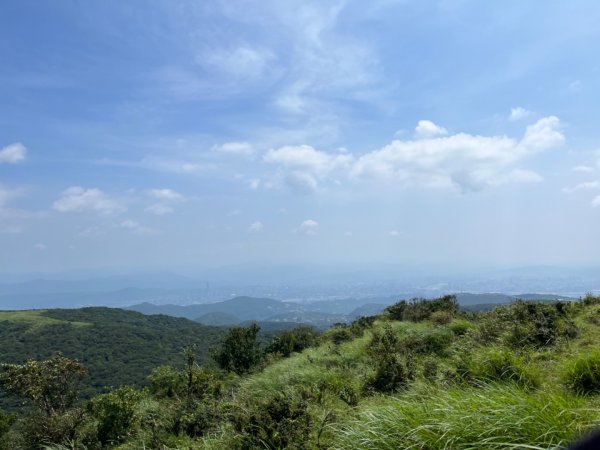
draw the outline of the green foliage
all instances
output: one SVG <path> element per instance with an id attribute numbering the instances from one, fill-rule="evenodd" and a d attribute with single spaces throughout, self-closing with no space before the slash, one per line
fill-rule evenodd
<path id="1" fill-rule="evenodd" d="M 385 311 L 390 319 L 395 320 L 406 320 L 416 322 L 431 319 L 435 313 L 438 320 L 447 320 L 454 316 L 458 311 L 458 304 L 455 295 L 446 295 L 444 296 L 430 300 L 419 298 L 414 298 L 407 302 L 403 300 L 386 308 Z"/>
<path id="2" fill-rule="evenodd" d="M 69 310 L 25 311 L 0 313 L 0 362 L 22 364 L 30 359 L 47 360 L 59 351 L 66 357 L 79 360 L 88 370 L 88 375 L 81 383 L 80 395 L 85 400 L 97 393 L 105 392 L 105 387 L 119 387 L 125 385 L 141 387 L 146 385 L 147 376 L 154 367 L 167 364 L 175 365 L 181 362 L 180 350 L 186 345 L 196 344 L 199 363 L 207 359 L 210 348 L 218 344 L 225 333 L 224 329 L 204 326 L 190 320 L 159 315 L 147 316 L 136 312 L 110 308 L 95 307 Z M 19 406 L 18 397 L 0 397 L 0 406 L 7 410 L 16 410 Z"/>
<path id="3" fill-rule="evenodd" d="M 572 441 L 595 425 L 600 418 L 600 412 L 590 403 L 552 391 L 524 391 L 514 385 L 492 385 L 476 388 L 433 389 L 430 384 L 424 389 L 394 397 L 376 398 L 364 405 L 356 418 L 343 425 L 333 426 L 338 439 L 335 448 L 353 450 L 377 450 L 398 449 L 459 450 L 488 449 L 492 450 L 565 448 Z"/>
<path id="4" fill-rule="evenodd" d="M 130 387 L 124 387 L 110 393 L 97 396 L 89 402 L 88 409 L 93 416 L 98 420 L 97 431 L 98 439 L 103 446 L 117 444 L 124 441 L 131 432 L 138 419 L 135 414 L 137 404 L 143 397 L 142 393 Z"/>
<path id="5" fill-rule="evenodd" d="M 398 353 L 401 347 L 401 342 L 396 332 L 389 325 L 385 325 L 382 331 L 375 331 L 366 350 L 373 360 L 375 369 L 373 375 L 366 381 L 365 389 L 389 393 L 408 386 L 409 382 L 415 378 L 415 369 L 411 361 L 413 357 L 405 351 L 402 355 Z"/>
<path id="6" fill-rule="evenodd" d="M 452 342 L 455 336 L 449 331 L 445 329 L 428 329 L 427 331 L 415 332 L 410 333 L 400 341 L 401 346 L 405 352 L 416 354 L 435 354 L 442 355 Z"/>
<path id="7" fill-rule="evenodd" d="M 583 304 L 587 306 L 596 305 L 600 304 L 600 295 L 595 295 L 591 293 L 587 293 L 581 300 Z"/>
<path id="8" fill-rule="evenodd" d="M 508 306 L 496 309 L 483 315 L 480 322 L 479 335 L 483 342 L 490 342 L 496 339 L 502 338 L 514 348 L 532 347 L 537 348 L 550 347 L 560 340 L 567 340 L 575 338 L 578 334 L 578 330 L 570 316 L 569 307 L 563 302 L 545 303 L 518 300 Z"/>
<path id="9" fill-rule="evenodd" d="M 260 328 L 257 324 L 253 324 L 249 327 L 234 327 L 229 329 L 219 349 L 214 352 L 213 357 L 219 366 L 224 370 L 241 374 L 247 373 L 261 362 L 263 357 L 263 353 L 260 347 L 257 337 Z"/>
<path id="10" fill-rule="evenodd" d="M 595 351 L 588 355 L 582 356 L 572 361 L 569 361 L 563 371 L 562 381 L 570 390 L 578 394 L 596 394 L 600 393 L 600 351 Z"/>
<path id="11" fill-rule="evenodd" d="M 345 325 L 336 324 L 325 336 L 329 338 L 335 345 L 339 345 L 345 342 L 351 341 L 353 337 L 352 331 L 349 327 Z"/>
<path id="12" fill-rule="evenodd" d="M 79 383 L 85 376 L 87 372 L 84 366 L 77 361 L 69 359 L 57 354 L 52 359 L 40 362 L 31 360 L 22 365 L 10 364 L 0 364 L 1 371 L 0 376 L 0 387 L 10 393 L 24 397 L 33 403 L 38 408 L 49 416 L 56 412 L 62 412 L 71 407 L 77 398 L 77 388 Z"/>
<path id="13" fill-rule="evenodd" d="M 0 438 L 6 434 L 16 419 L 16 415 L 7 413 L 1 410 L 0 411 Z"/>
<path id="14" fill-rule="evenodd" d="M 305 389 L 295 390 L 287 389 L 282 392 L 274 392 L 269 398 L 259 399 L 252 405 L 232 405 L 232 409 L 229 417 L 232 424 L 239 437 L 238 448 L 297 449 L 303 449 L 312 448 L 309 444 L 309 438 L 313 425 L 309 411 L 310 399 L 310 392 Z"/>
<path id="15" fill-rule="evenodd" d="M 266 349 L 266 353 L 278 353 L 285 357 L 289 357 L 294 352 L 300 352 L 305 349 L 316 345 L 318 341 L 318 333 L 311 327 L 305 326 L 301 326 L 288 331 L 284 331 L 278 335 L 274 337 L 270 345 Z"/>
<path id="16" fill-rule="evenodd" d="M 475 325 L 470 322 L 466 320 L 459 319 L 453 319 L 447 327 L 457 336 L 462 336 L 466 334 L 471 330 L 475 329 Z"/>
<path id="17" fill-rule="evenodd" d="M 539 377 L 535 372 L 528 368 L 522 359 L 518 357 L 512 352 L 506 349 L 491 348 L 477 354 L 474 359 L 471 368 L 471 374 L 475 379 L 483 381 L 511 381 L 521 386 L 531 388 L 539 386 L 540 382 Z"/>

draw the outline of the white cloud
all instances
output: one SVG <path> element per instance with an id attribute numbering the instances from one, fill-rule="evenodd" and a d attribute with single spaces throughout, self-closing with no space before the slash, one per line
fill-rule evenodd
<path id="1" fill-rule="evenodd" d="M 258 189 L 261 183 L 261 180 L 257 178 L 253 178 L 248 181 L 248 183 L 251 189 L 255 190 Z"/>
<path id="2" fill-rule="evenodd" d="M 9 203 L 12 199 L 17 197 L 21 195 L 22 191 L 18 189 L 13 189 L 5 188 L 0 185 L 0 210 Z"/>
<path id="3" fill-rule="evenodd" d="M 572 187 L 566 187 L 562 189 L 563 192 L 568 193 L 572 193 L 580 190 L 584 190 L 595 189 L 600 188 L 600 181 L 596 180 L 592 181 L 580 183 Z"/>
<path id="4" fill-rule="evenodd" d="M 600 195 L 597 195 L 592 201 L 592 206 L 595 207 L 600 207 Z"/>
<path id="5" fill-rule="evenodd" d="M 241 79 L 246 82 L 250 80 L 261 78 L 271 66 L 276 57 L 270 50 L 262 48 L 255 47 L 245 44 L 234 48 L 227 48 L 211 49 L 202 53 L 198 61 L 201 65 L 215 69 L 221 74 Z"/>
<path id="6" fill-rule="evenodd" d="M 177 191 L 170 189 L 165 188 L 161 189 L 153 189 L 148 192 L 150 196 L 160 201 L 149 206 L 144 210 L 146 211 L 159 216 L 169 214 L 174 212 L 173 204 L 185 201 L 185 197 Z"/>
<path id="7" fill-rule="evenodd" d="M 63 191 L 60 198 L 53 203 L 53 209 L 60 212 L 95 212 L 101 215 L 105 215 L 122 212 L 126 210 L 125 206 L 118 200 L 109 196 L 99 189 L 95 188 L 88 189 L 78 186 L 73 186 Z"/>
<path id="8" fill-rule="evenodd" d="M 174 212 L 174 208 L 172 206 L 161 203 L 156 203 L 145 208 L 145 211 L 160 216 L 172 213 Z"/>
<path id="9" fill-rule="evenodd" d="M 305 194 L 311 194 L 316 192 L 318 188 L 318 183 L 314 176 L 309 173 L 298 171 L 297 171 L 286 174 L 283 178 L 285 185 L 295 192 Z"/>
<path id="10" fill-rule="evenodd" d="M 389 236 L 394 237 L 396 237 L 400 235 L 400 232 L 397 230 L 392 230 L 389 232 Z"/>
<path id="11" fill-rule="evenodd" d="M 241 155 L 248 156 L 254 154 L 254 149 L 250 143 L 244 142 L 228 142 L 216 147 L 215 146 L 215 150 L 221 153 L 233 155 Z"/>
<path id="12" fill-rule="evenodd" d="M 248 231 L 252 233 L 257 233 L 262 231 L 263 229 L 263 224 L 259 221 L 255 221 L 248 227 Z"/>
<path id="13" fill-rule="evenodd" d="M 417 125 L 415 129 L 415 134 L 417 138 L 433 138 L 437 136 L 445 135 L 449 134 L 446 129 L 437 125 L 431 121 L 427 120 L 420 120 Z"/>
<path id="14" fill-rule="evenodd" d="M 0 149 L 0 164 L 4 163 L 13 164 L 19 163 L 25 160 L 27 151 L 25 146 L 22 144 L 17 142 L 6 146 Z"/>
<path id="15" fill-rule="evenodd" d="M 140 235 L 151 235 L 156 233 L 156 231 L 150 228 L 141 225 L 137 222 L 130 219 L 126 219 L 119 224 L 120 227 L 129 231 L 133 234 Z"/>
<path id="16" fill-rule="evenodd" d="M 300 226 L 295 230 L 299 233 L 309 236 L 315 235 L 317 232 L 319 225 L 317 221 L 310 219 L 308 219 L 304 221 L 300 224 Z"/>
<path id="17" fill-rule="evenodd" d="M 489 186 L 512 182 L 524 182 L 539 181 L 540 175 L 513 166 L 528 156 L 558 145 L 564 141 L 564 135 L 559 131 L 560 123 L 558 118 L 552 116 L 541 119 L 534 124 L 527 127 L 524 137 L 519 141 L 503 136 L 494 136 L 488 137 L 463 133 L 438 138 L 407 141 L 396 140 L 382 148 L 363 155 L 354 162 L 351 174 L 357 178 L 370 179 L 393 178 L 403 185 L 418 185 L 432 187 L 443 187 L 456 186 L 465 191 L 476 190 Z"/>
<path id="18" fill-rule="evenodd" d="M 184 200 L 184 196 L 181 194 L 171 189 L 153 189 L 149 191 L 150 195 L 156 199 L 160 200 L 179 201 Z"/>
<path id="19" fill-rule="evenodd" d="M 533 113 L 521 107 L 514 107 L 516 108 L 511 108 L 511 111 L 509 116 L 509 120 L 512 121 L 517 121 L 528 117 L 532 115 Z"/>
<path id="20" fill-rule="evenodd" d="M 594 171 L 595 169 L 592 167 L 584 165 L 580 165 L 572 168 L 573 171 L 578 172 L 582 172 L 589 173 Z"/>
<path id="21" fill-rule="evenodd" d="M 301 193 L 312 193 L 317 191 L 320 179 L 324 179 L 329 176 L 337 172 L 343 173 L 349 170 L 354 159 L 352 155 L 342 153 L 330 154 L 316 149 L 311 146 L 305 145 L 299 146 L 285 146 L 278 149 L 268 151 L 264 157 L 265 162 L 278 165 L 284 172 L 279 177 L 283 184 L 295 191 Z"/>

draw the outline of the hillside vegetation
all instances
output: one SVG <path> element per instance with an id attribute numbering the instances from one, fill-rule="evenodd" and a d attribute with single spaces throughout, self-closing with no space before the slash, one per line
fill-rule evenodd
<path id="1" fill-rule="evenodd" d="M 23 387 L 24 375 L 44 364 L 57 368 L 54 372 L 77 379 L 81 369 L 73 362 L 59 359 L 16 366 L 2 366 L 0 386 L 27 399 L 34 408 L 18 417 L 0 416 L 0 434 L 4 428 L 3 448 L 99 449 L 103 448 L 130 449 L 391 449 L 560 449 L 600 424 L 599 398 L 600 388 L 600 298 L 589 295 L 580 301 L 539 303 L 520 301 L 483 313 L 459 312 L 455 297 L 397 303 L 378 316 L 364 317 L 346 326 L 337 326 L 318 336 L 308 327 L 284 332 L 265 347 L 256 340 L 257 327 L 233 328 L 224 336 L 212 364 L 198 365 L 194 348 L 189 346 L 183 355 L 184 369 L 166 365 L 155 368 L 149 375 L 149 387 L 143 390 L 123 388 L 93 398 L 88 403 L 62 402 L 48 414 Z M 55 379 L 38 376 L 36 386 L 52 387 Z M 81 317 L 70 317 L 72 321 L 85 322 Z M 58 398 L 71 398 L 66 390 Z"/>
<path id="2" fill-rule="evenodd" d="M 57 352 L 82 362 L 88 370 L 88 376 L 83 380 L 82 396 L 86 398 L 107 388 L 126 385 L 140 387 L 147 384 L 147 376 L 154 367 L 165 364 L 179 364 L 181 348 L 187 345 L 196 345 L 199 361 L 206 357 L 210 348 L 217 345 L 224 333 L 223 329 L 205 326 L 188 320 L 159 315 L 147 316 L 135 312 L 108 308 L 85 308 L 81 309 L 35 310 L 28 311 L 0 312 L 0 363 L 22 363 L 30 359 L 41 360 L 49 358 Z M 0 407 L 15 407 L 14 399 L 3 397 L 0 401 Z"/>

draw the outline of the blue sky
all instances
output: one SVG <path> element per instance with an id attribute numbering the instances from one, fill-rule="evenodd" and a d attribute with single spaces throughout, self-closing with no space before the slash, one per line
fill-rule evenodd
<path id="1" fill-rule="evenodd" d="M 242 263 L 339 263 L 343 262 L 501 266 L 600 264 L 600 131 L 598 123 L 600 104 L 600 6 L 588 1 L 548 2 L 406 1 L 89 1 L 7 0 L 0 7 L 0 271 L 10 272 L 105 267 L 140 268 L 184 266 L 213 266 Z"/>

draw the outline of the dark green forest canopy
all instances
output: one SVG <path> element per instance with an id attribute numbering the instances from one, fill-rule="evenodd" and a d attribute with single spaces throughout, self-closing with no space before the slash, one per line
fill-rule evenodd
<path id="1" fill-rule="evenodd" d="M 219 344 L 225 332 L 223 328 L 205 326 L 189 320 L 161 315 L 147 316 L 136 312 L 109 308 L 94 307 L 78 309 L 64 309 L 15 312 L 0 312 L 0 361 L 6 363 L 22 363 L 30 359 L 40 360 L 47 359 L 57 352 L 82 362 L 90 373 L 83 381 L 83 397 L 89 397 L 107 387 L 117 387 L 125 385 L 140 386 L 146 384 L 146 378 L 153 368 L 165 364 L 181 365 L 181 349 L 188 345 L 196 345 L 199 362 L 205 360 L 211 348 Z M 8 408 L 16 406 L 13 400 L 2 397 L 0 401 L 0 407 Z"/>

